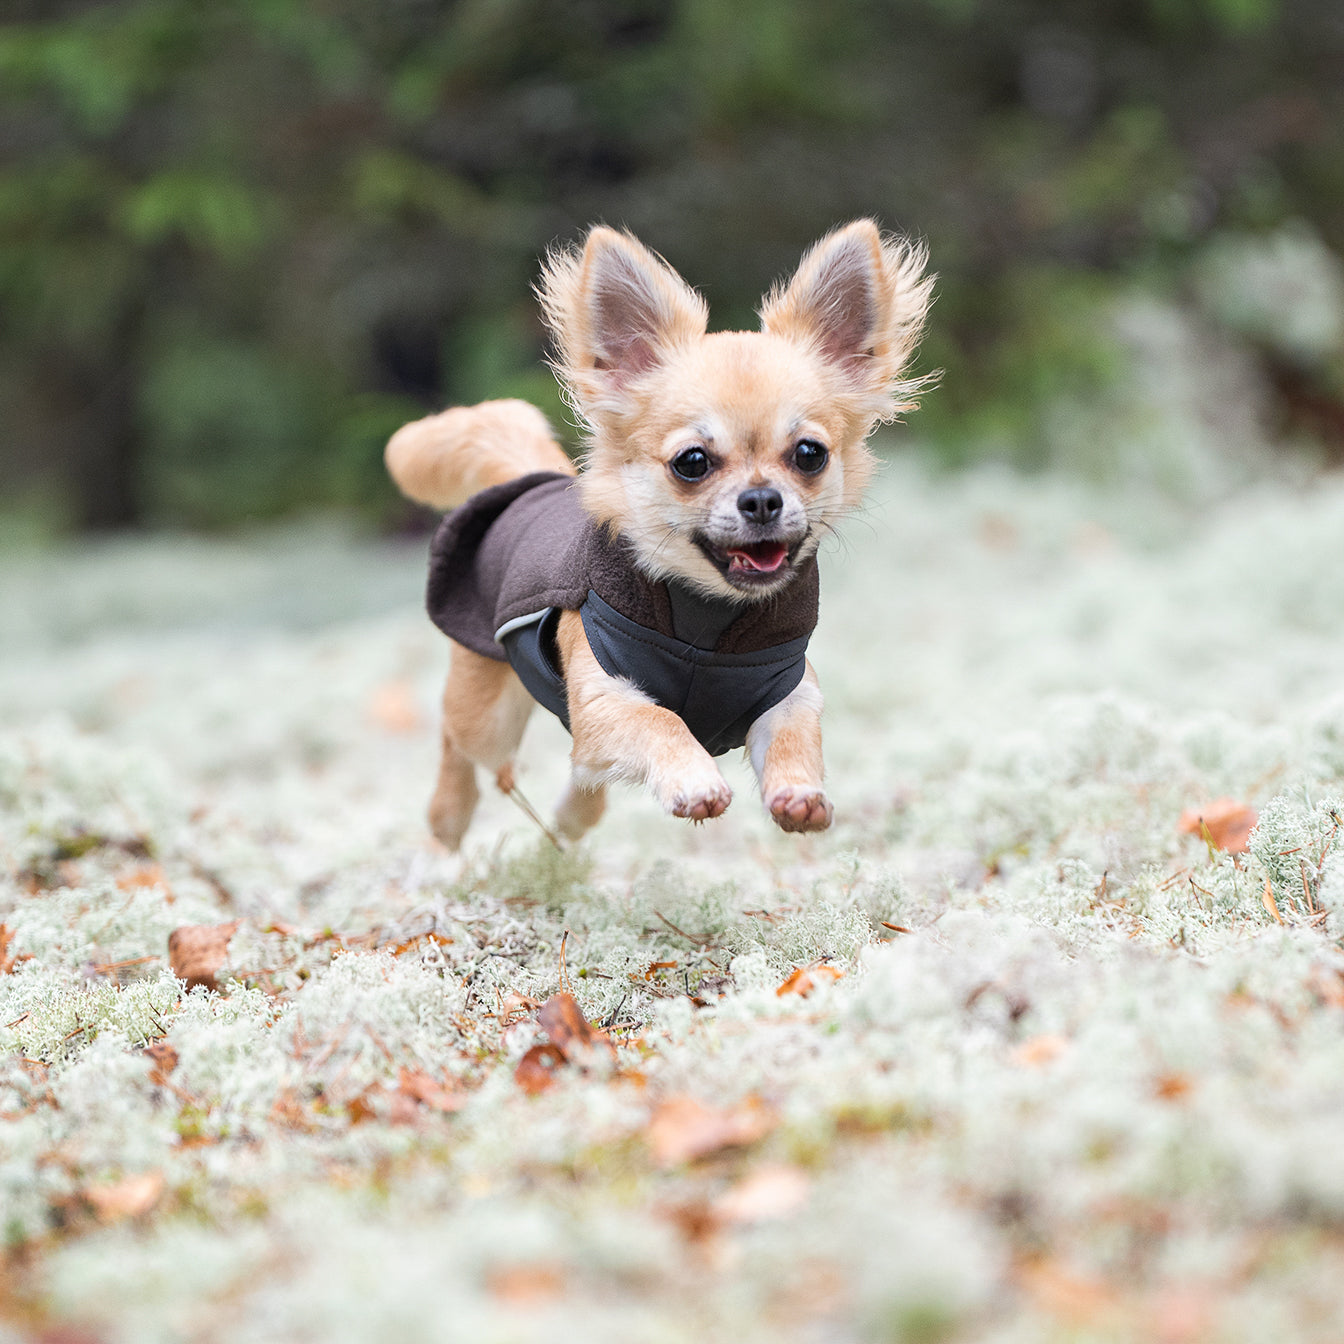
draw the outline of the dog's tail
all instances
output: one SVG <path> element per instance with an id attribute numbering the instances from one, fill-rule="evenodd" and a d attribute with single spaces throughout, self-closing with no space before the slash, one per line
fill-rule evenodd
<path id="1" fill-rule="evenodd" d="M 385 451 L 386 468 L 402 492 L 414 500 L 445 511 L 459 505 L 476 492 L 536 471 L 576 472 L 574 466 L 554 438 L 544 415 L 529 403 L 510 399 L 453 408 L 405 425 L 390 438 Z"/>

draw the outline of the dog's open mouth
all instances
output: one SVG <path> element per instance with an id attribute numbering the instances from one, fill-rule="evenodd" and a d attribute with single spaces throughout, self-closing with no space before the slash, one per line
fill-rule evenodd
<path id="1" fill-rule="evenodd" d="M 744 588 L 770 585 L 785 575 L 791 567 L 791 547 L 783 541 L 772 540 L 726 545 L 717 545 L 702 537 L 696 537 L 696 541 L 701 550 L 727 580 L 735 586 Z"/>

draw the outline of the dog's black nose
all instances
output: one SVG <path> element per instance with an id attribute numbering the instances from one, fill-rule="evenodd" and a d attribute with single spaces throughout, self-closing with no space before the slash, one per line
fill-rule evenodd
<path id="1" fill-rule="evenodd" d="M 755 487 L 744 491 L 737 497 L 737 506 L 740 512 L 748 521 L 759 524 L 767 524 L 773 522 L 783 510 L 783 501 L 780 492 L 776 489 L 768 487 Z"/>

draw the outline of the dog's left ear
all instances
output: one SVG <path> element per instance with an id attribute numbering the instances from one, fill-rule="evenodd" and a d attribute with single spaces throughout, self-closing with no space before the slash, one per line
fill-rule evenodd
<path id="1" fill-rule="evenodd" d="M 898 378 L 918 343 L 932 294 L 933 278 L 922 275 L 928 257 L 920 245 L 882 237 L 874 221 L 863 219 L 830 233 L 807 253 L 793 279 L 767 296 L 761 311 L 763 331 L 811 344 L 821 357 L 835 367 L 858 398 L 862 413 L 874 419 L 886 419 L 915 405 L 910 398 L 922 381 Z"/>

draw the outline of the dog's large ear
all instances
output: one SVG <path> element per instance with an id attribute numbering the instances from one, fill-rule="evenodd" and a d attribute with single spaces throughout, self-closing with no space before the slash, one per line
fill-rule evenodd
<path id="1" fill-rule="evenodd" d="M 629 387 L 661 362 L 670 350 L 705 333 L 708 315 L 704 301 L 670 267 L 631 236 L 600 225 L 591 230 L 581 250 L 556 250 L 547 257 L 538 291 L 557 350 L 556 370 L 575 396 L 580 411 L 588 416 L 623 409 Z"/>
<path id="2" fill-rule="evenodd" d="M 911 398 L 924 381 L 899 379 L 917 344 L 932 295 L 933 278 L 922 275 L 928 257 L 920 245 L 883 238 L 874 222 L 864 218 L 828 234 L 807 253 L 793 279 L 771 292 L 761 308 L 762 326 L 766 332 L 811 344 L 820 356 L 837 369 L 858 399 L 861 412 L 875 419 L 886 419 L 915 406 Z"/>

